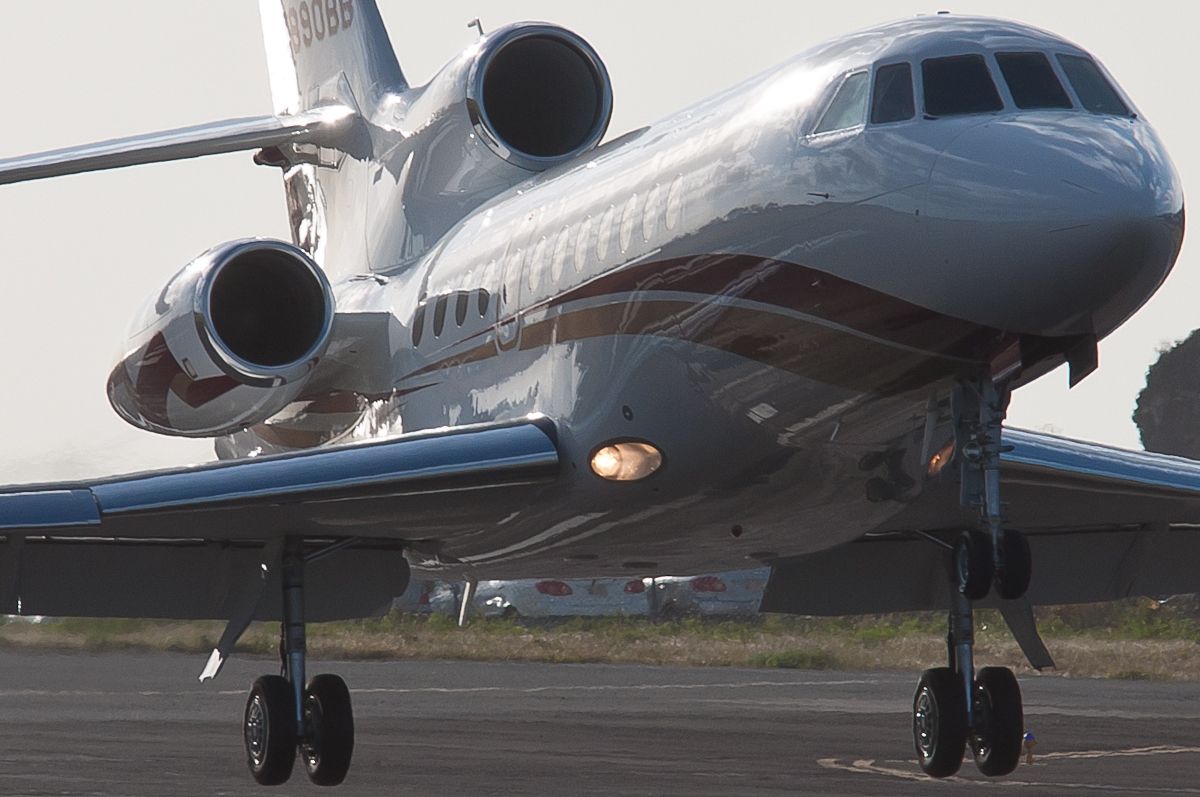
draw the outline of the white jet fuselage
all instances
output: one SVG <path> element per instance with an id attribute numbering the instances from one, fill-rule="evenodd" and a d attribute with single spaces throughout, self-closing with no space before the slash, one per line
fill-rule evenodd
<path id="1" fill-rule="evenodd" d="M 694 107 L 500 190 L 508 174 L 476 154 L 451 168 L 436 160 L 456 117 L 437 113 L 418 131 L 410 124 L 424 106 L 443 107 L 434 89 L 376 98 L 367 119 L 375 173 L 352 162 L 295 166 L 287 178 L 296 238 L 333 275 L 339 324 L 355 331 L 318 372 L 301 408 L 219 441 L 225 457 L 543 414 L 556 422 L 565 471 L 543 498 L 500 519 L 464 513 L 457 529 L 439 528 L 437 546 L 413 545 L 427 566 L 468 566 L 498 576 L 731 568 L 819 550 L 860 537 L 898 512 L 924 485 L 930 456 L 951 437 L 947 402 L 956 378 L 990 370 L 1025 382 L 1091 347 L 1142 305 L 1170 271 L 1182 241 L 1183 199 L 1178 177 L 1151 126 L 1112 83 L 1109 95 L 1075 71 L 1086 52 L 1043 31 L 994 20 L 937 16 L 896 23 L 834 41 Z M 617 440 L 649 441 L 664 454 L 661 470 L 642 482 L 613 484 L 595 476 L 589 462 L 598 447 Z M 938 81 L 937 68 L 972 58 L 996 93 L 980 98 L 979 71 Z M 909 81 L 911 96 L 884 103 L 882 69 Z M 344 210 L 344 191 L 366 184 L 369 203 Z M 395 536 L 418 541 L 422 534 L 397 518 Z M 1061 96 L 1036 84 L 1049 68 Z"/>

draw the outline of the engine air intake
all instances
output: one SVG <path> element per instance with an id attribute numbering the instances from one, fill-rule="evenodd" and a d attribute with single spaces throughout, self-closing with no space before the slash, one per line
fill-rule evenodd
<path id="1" fill-rule="evenodd" d="M 217 338 L 231 354 L 251 365 L 271 368 L 288 365 L 302 359 L 314 349 L 326 331 L 328 305 L 325 286 L 307 262 L 281 250 L 269 248 L 251 248 L 237 254 L 221 265 L 213 277 L 208 293 L 209 316 Z"/>
<path id="2" fill-rule="evenodd" d="M 467 95 L 474 105 L 475 125 L 484 141 L 505 159 L 524 168 L 540 171 L 595 147 L 606 132 L 612 109 L 611 85 L 607 71 L 597 54 L 582 38 L 564 29 L 547 25 L 525 23 L 507 28 L 490 37 L 472 71 Z"/>

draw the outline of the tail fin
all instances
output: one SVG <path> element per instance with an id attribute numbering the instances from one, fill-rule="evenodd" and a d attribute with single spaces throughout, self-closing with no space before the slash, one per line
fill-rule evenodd
<path id="1" fill-rule="evenodd" d="M 407 85 L 388 36 L 375 0 L 260 0 L 260 11 L 274 106 L 277 114 L 297 113 L 335 99 L 345 102 L 352 98 L 336 96 L 338 82 L 343 77 L 359 108 L 366 107 L 379 92 L 404 90 Z"/>

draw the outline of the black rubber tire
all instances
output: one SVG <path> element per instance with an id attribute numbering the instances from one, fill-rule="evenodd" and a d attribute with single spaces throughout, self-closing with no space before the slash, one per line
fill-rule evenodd
<path id="1" fill-rule="evenodd" d="M 989 537 L 978 531 L 964 531 L 957 540 L 954 550 L 954 572 L 958 591 L 969 600 L 976 601 L 986 597 L 993 581 L 994 569 L 994 559 Z"/>
<path id="2" fill-rule="evenodd" d="M 1026 593 L 1031 580 L 1031 553 L 1027 539 L 1021 531 L 1005 530 L 1002 537 L 1002 555 L 1003 566 L 995 574 L 995 586 L 999 597 L 1008 600 L 1020 598 Z"/>
<path id="3" fill-rule="evenodd" d="M 1007 775 L 1015 770 L 1020 760 L 1024 733 L 1022 697 L 1018 683 L 1012 671 L 1002 667 L 986 667 L 979 670 L 976 679 L 976 706 L 979 731 L 971 738 L 971 746 L 976 764 L 982 774 L 992 778 Z"/>
<path id="4" fill-rule="evenodd" d="M 310 737 L 300 747 L 308 777 L 314 784 L 322 786 L 335 786 L 343 782 L 350 767 L 354 745 L 354 725 L 350 693 L 343 679 L 334 674 L 320 674 L 311 680 L 305 692 L 305 711 Z"/>
<path id="5" fill-rule="evenodd" d="M 966 701 L 963 684 L 955 671 L 946 667 L 925 670 L 918 684 L 913 703 L 913 730 L 915 751 L 922 771 L 935 778 L 947 778 L 958 771 L 963 761 L 967 739 Z"/>
<path id="6" fill-rule="evenodd" d="M 297 744 L 292 688 L 285 678 L 271 675 L 257 678 L 252 687 L 244 713 L 243 734 L 248 766 L 253 777 L 261 785 L 269 786 L 284 784 L 290 777 L 295 763 Z"/>

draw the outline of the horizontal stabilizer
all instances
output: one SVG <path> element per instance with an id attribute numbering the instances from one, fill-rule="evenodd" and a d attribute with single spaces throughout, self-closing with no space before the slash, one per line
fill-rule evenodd
<path id="1" fill-rule="evenodd" d="M 241 118 L 111 140 L 0 160 L 0 184 L 14 183 L 72 174 L 291 144 L 311 144 L 335 148 L 342 135 L 352 126 L 357 112 L 343 105 L 328 105 L 293 115 Z"/>

